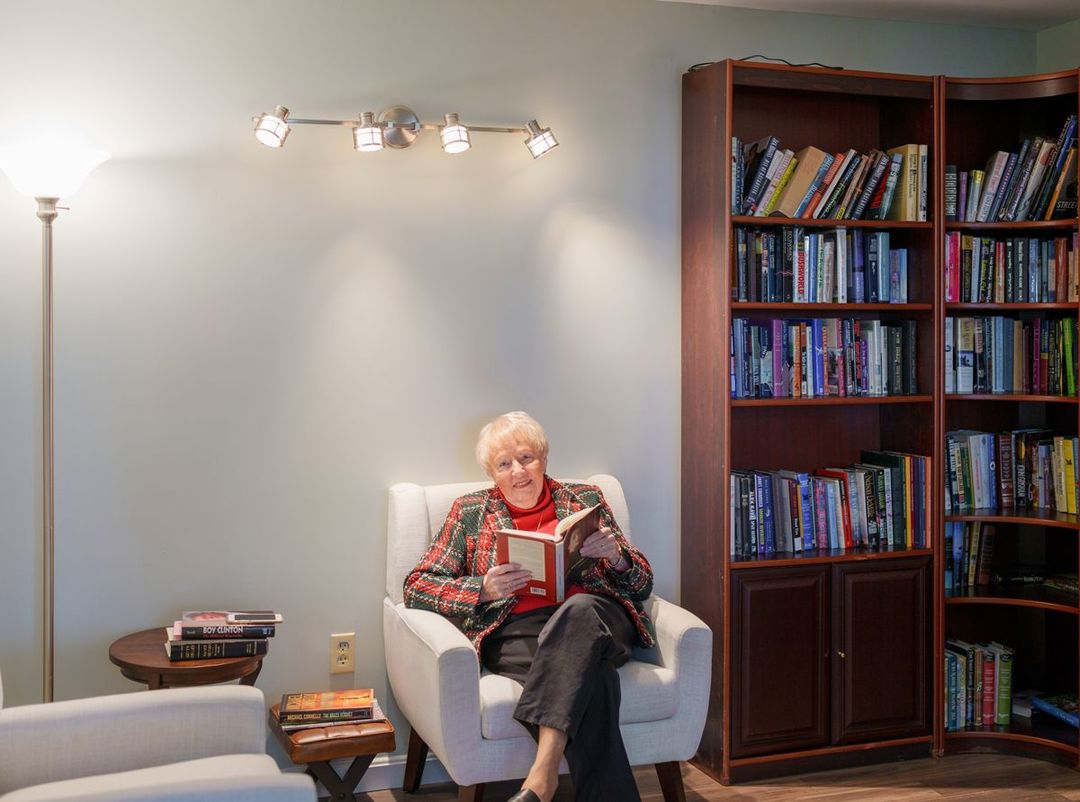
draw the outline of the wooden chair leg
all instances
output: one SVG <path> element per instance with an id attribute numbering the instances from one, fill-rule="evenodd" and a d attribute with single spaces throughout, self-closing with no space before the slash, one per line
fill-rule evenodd
<path id="1" fill-rule="evenodd" d="M 685 802 L 685 792 L 679 761 L 657 763 L 656 768 L 663 796 L 665 802 Z"/>
<path id="2" fill-rule="evenodd" d="M 408 793 L 416 793 L 421 783 L 423 771 L 428 754 L 428 746 L 420 737 L 414 729 L 410 728 L 410 733 L 403 784 L 403 792 Z"/>
<path id="3" fill-rule="evenodd" d="M 458 786 L 458 802 L 482 802 L 484 789 L 484 783 L 467 786 Z"/>

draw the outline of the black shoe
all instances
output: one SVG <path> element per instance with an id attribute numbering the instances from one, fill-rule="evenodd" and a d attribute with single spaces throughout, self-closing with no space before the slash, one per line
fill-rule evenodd
<path id="1" fill-rule="evenodd" d="M 536 793 L 528 789 L 521 789 L 507 800 L 507 802 L 541 802 Z"/>

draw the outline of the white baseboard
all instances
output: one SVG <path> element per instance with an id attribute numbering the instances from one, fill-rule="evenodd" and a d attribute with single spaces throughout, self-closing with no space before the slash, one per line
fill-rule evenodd
<path id="1" fill-rule="evenodd" d="M 365 792 L 401 788 L 404 779 L 406 756 L 381 754 L 375 757 L 357 788 L 357 792 Z M 425 764 L 423 774 L 423 785 L 453 782 L 438 760 L 429 756 Z M 331 765 L 339 776 L 343 776 L 352 762 L 351 757 L 332 761 Z M 289 770 L 302 771 L 304 767 L 296 767 Z M 324 792 L 320 785 L 320 793 Z"/>

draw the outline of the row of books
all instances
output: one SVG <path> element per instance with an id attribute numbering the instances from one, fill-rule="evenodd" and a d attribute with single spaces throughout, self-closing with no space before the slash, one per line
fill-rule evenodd
<path id="1" fill-rule="evenodd" d="M 1039 136 L 1026 138 L 1018 152 L 997 151 L 990 156 L 984 170 L 958 171 L 956 165 L 945 165 L 945 220 L 967 222 L 1014 222 L 1070 218 L 1076 216 L 1076 151 L 1077 117 L 1069 114 L 1056 140 Z"/>
<path id="2" fill-rule="evenodd" d="M 992 576 L 992 565 L 996 532 L 994 524 L 976 521 L 977 522 L 945 522 L 945 547 L 946 563 L 944 585 L 946 593 L 991 584 Z"/>
<path id="3" fill-rule="evenodd" d="M 1007 726 L 1011 723 L 1012 703 L 1012 682 L 1014 671 L 1014 653 L 1012 649 L 997 642 L 973 643 L 951 637 L 945 641 L 945 678 L 946 690 L 945 713 L 947 731 L 993 726 Z"/>
<path id="4" fill-rule="evenodd" d="M 809 472 L 783 470 L 769 471 L 732 471 L 730 479 L 731 555 L 735 560 L 782 553 L 800 553 L 818 550 L 901 547 L 922 548 L 929 544 L 931 458 L 891 451 L 862 451 L 861 462 L 848 467 L 824 468 Z"/>
<path id="5" fill-rule="evenodd" d="M 948 316 L 945 320 L 945 389 L 947 394 L 1027 394 L 1072 396 L 1076 395 L 1077 322 L 1075 318 L 1048 319 L 1041 316 L 1023 320 L 999 316 L 954 317 Z"/>
<path id="6" fill-rule="evenodd" d="M 796 152 L 780 147 L 779 137 L 768 136 L 745 144 L 736 136 L 732 142 L 732 214 L 813 219 L 926 220 L 928 185 L 928 149 L 926 144 L 907 144 L 885 150 L 874 149 L 864 155 L 852 149 L 831 154 L 810 144 Z"/>
<path id="7" fill-rule="evenodd" d="M 945 235 L 945 300 L 949 303 L 1017 303 L 1074 302 L 1079 299 L 1077 284 L 1077 232 L 1068 237 L 1045 238 L 1023 237 L 998 238 L 973 236 L 952 230 Z"/>
<path id="8" fill-rule="evenodd" d="M 966 430 L 949 431 L 946 435 L 946 479 L 945 514 L 960 514 L 977 509 L 991 510 L 1044 509 L 1075 515 L 1080 507 L 1080 490 L 1076 468 L 1080 461 L 1080 438 L 1055 435 L 1046 429 L 1028 428 L 995 433 Z"/>
<path id="9" fill-rule="evenodd" d="M 164 648 L 169 659 L 175 661 L 228 658 L 263 655 L 268 652 L 268 640 L 276 635 L 276 625 L 282 622 L 283 616 L 272 611 L 203 611 L 184 611 L 181 619 L 165 629 L 166 637 Z"/>
<path id="10" fill-rule="evenodd" d="M 289 693 L 283 695 L 279 706 L 278 720 L 283 730 L 290 731 L 375 721 L 385 718 L 371 688 L 362 688 L 336 691 Z"/>
<path id="11" fill-rule="evenodd" d="M 737 399 L 834 397 L 908 395 L 917 394 L 916 362 L 917 336 L 915 321 L 884 321 L 877 319 L 834 318 L 752 320 L 736 318 L 731 323 L 731 397 Z"/>
<path id="12" fill-rule="evenodd" d="M 736 270 L 733 277 L 733 300 L 747 302 L 828 303 L 908 303 L 908 249 L 890 247 L 889 232 L 857 229 L 810 230 L 797 226 L 784 226 L 780 230 L 736 227 Z"/>

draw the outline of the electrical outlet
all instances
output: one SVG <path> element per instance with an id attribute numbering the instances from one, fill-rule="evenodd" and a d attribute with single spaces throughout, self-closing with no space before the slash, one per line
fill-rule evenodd
<path id="1" fill-rule="evenodd" d="M 356 636 L 354 632 L 330 634 L 330 673 L 349 673 L 355 671 Z"/>

